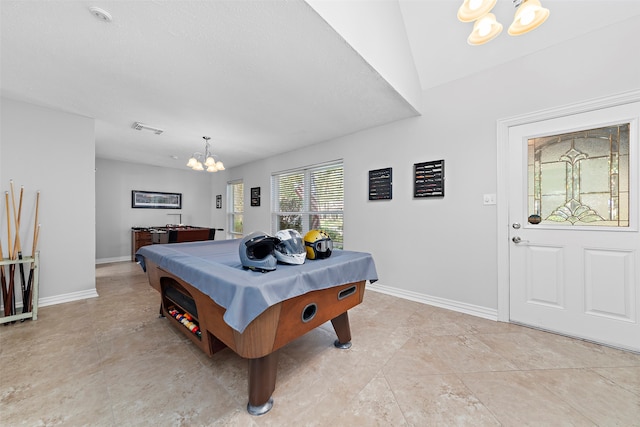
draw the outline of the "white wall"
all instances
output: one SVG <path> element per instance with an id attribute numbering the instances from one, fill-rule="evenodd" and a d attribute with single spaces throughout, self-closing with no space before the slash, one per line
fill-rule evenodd
<path id="1" fill-rule="evenodd" d="M 179 223 L 179 218 L 176 214 L 182 214 L 182 223 L 195 226 L 223 228 L 224 223 L 213 221 L 212 208 L 215 204 L 215 197 L 211 191 L 213 179 L 224 182 L 217 173 L 212 175 L 204 172 L 194 172 L 185 166 L 184 170 L 157 167 L 103 159 L 96 159 L 96 232 L 97 240 L 96 257 L 98 263 L 120 261 L 130 259 L 131 249 L 131 226 L 159 226 Z M 131 209 L 131 190 L 182 193 L 182 209 Z"/>
<path id="2" fill-rule="evenodd" d="M 263 203 L 259 208 L 249 207 L 248 194 L 245 201 L 245 233 L 257 230 L 269 231 L 270 173 L 343 157 L 345 167 L 345 249 L 371 251 L 377 264 L 381 287 L 406 297 L 448 306 L 494 319 L 497 314 L 497 206 L 483 206 L 483 194 L 497 192 L 497 163 L 496 120 L 503 118 L 640 88 L 640 58 L 629 53 L 640 51 L 640 39 L 634 36 L 640 23 L 636 18 L 616 26 L 551 48 L 522 59 L 453 83 L 423 92 L 422 116 L 361 132 L 314 146 L 236 168 L 228 172 L 233 179 L 243 178 L 247 189 L 260 185 Z M 446 191 L 444 199 L 415 200 L 412 196 L 412 169 L 415 162 L 445 159 Z M 393 167 L 393 200 L 369 202 L 367 196 L 368 170 Z"/>
<path id="3" fill-rule="evenodd" d="M 0 102 L 0 145 L 1 149 L 0 168 L 0 186 L 3 192 L 9 190 L 9 179 L 14 181 L 16 204 L 19 200 L 20 186 L 24 186 L 23 207 L 21 218 L 21 242 L 24 254 L 31 255 L 35 215 L 35 193 L 40 190 L 39 221 L 41 225 L 38 247 L 41 253 L 40 286 L 40 301 L 46 304 L 95 296 L 95 208 L 94 163 L 95 155 L 94 120 L 92 119 L 3 98 Z M 4 256 L 8 256 L 5 203 L 2 199 L 1 232 Z"/>

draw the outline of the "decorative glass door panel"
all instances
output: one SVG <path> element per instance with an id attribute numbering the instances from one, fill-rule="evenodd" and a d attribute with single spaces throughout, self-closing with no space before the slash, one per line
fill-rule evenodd
<path id="1" fill-rule="evenodd" d="M 607 227 L 629 227 L 629 122 L 605 127 L 528 139 L 528 204 L 529 222 L 533 224 L 541 223 L 545 225 Z"/>
<path id="2" fill-rule="evenodd" d="M 509 227 L 509 320 L 559 333 L 629 349 L 640 352 L 640 233 L 638 229 L 638 184 L 640 100 L 633 103 L 577 112 L 509 127 L 508 185 Z"/>

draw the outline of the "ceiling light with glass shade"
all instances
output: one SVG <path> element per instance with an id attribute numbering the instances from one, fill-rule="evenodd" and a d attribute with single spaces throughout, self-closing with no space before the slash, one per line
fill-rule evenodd
<path id="1" fill-rule="evenodd" d="M 492 40 L 502 32 L 503 25 L 497 22 L 495 15 L 491 13 L 487 13 L 475 22 L 472 33 L 469 36 L 467 40 L 470 45 L 480 45 Z"/>
<path id="2" fill-rule="evenodd" d="M 470 22 L 475 21 L 473 29 L 467 40 L 470 45 L 480 45 L 488 42 L 496 37 L 502 32 L 503 26 L 497 20 L 494 14 L 490 13 L 496 4 L 497 0 L 464 0 L 458 11 L 458 19 L 463 22 Z M 508 33 L 513 36 L 524 34 L 536 28 L 546 21 L 550 13 L 548 9 L 542 7 L 539 0 L 513 0 L 516 11 L 513 22 L 508 29 Z"/>
<path id="3" fill-rule="evenodd" d="M 209 141 L 211 138 L 207 136 L 202 136 L 205 141 L 205 153 L 196 152 L 192 155 L 187 164 L 187 166 L 191 168 L 196 171 L 201 171 L 205 170 L 208 172 L 214 172 L 226 170 L 221 160 L 216 161 L 214 155 L 211 151 L 211 145 Z"/>
<path id="4" fill-rule="evenodd" d="M 464 0 L 463 3 L 458 10 L 458 19 L 463 22 L 471 22 L 476 20 L 491 11 L 491 10 L 496 4 L 497 0 Z"/>
<path id="5" fill-rule="evenodd" d="M 550 13 L 549 9 L 543 8 L 539 0 L 514 0 L 517 9 L 515 15 L 513 23 L 509 26 L 508 33 L 513 36 L 524 34 L 536 28 L 546 21 Z"/>

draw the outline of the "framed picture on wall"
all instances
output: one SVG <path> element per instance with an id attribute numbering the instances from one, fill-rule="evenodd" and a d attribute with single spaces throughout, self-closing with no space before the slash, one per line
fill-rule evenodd
<path id="1" fill-rule="evenodd" d="M 385 169 L 369 170 L 369 200 L 392 200 L 392 168 L 383 168 Z"/>
<path id="2" fill-rule="evenodd" d="M 182 209 L 182 193 L 171 193 L 146 191 L 132 190 L 131 195 L 131 207 L 134 208 L 168 209 Z"/>
<path id="3" fill-rule="evenodd" d="M 444 197 L 444 193 L 445 189 L 444 184 L 444 160 L 436 160 L 438 161 L 433 161 L 418 163 L 414 164 L 414 198 L 440 197 Z"/>
<path id="4" fill-rule="evenodd" d="M 260 187 L 253 187 L 252 189 L 251 187 L 250 200 L 251 206 L 260 206 Z"/>
<path id="5" fill-rule="evenodd" d="M 216 195 L 216 207 L 217 209 L 221 209 L 222 207 L 222 195 Z"/>

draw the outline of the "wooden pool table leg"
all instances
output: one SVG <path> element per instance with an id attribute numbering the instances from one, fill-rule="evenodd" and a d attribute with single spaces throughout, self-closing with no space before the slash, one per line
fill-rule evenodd
<path id="1" fill-rule="evenodd" d="M 275 388 L 278 358 L 278 350 L 262 357 L 254 359 L 249 359 L 249 401 L 247 405 L 247 411 L 252 415 L 261 415 L 266 413 L 272 408 L 273 404 L 272 394 Z"/>
<path id="2" fill-rule="evenodd" d="M 331 322 L 338 338 L 334 343 L 334 346 L 341 349 L 347 349 L 351 347 L 351 339 L 350 326 L 349 321 L 348 314 L 345 310 L 345 312 L 331 320 Z"/>

